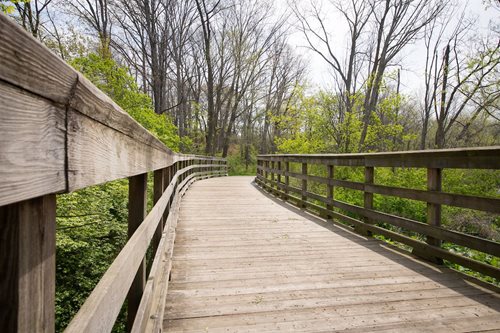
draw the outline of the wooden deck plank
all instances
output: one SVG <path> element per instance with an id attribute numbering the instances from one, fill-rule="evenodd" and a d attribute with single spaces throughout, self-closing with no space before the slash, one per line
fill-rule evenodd
<path id="1" fill-rule="evenodd" d="M 179 221 L 176 233 L 171 280 L 165 308 L 164 331 L 169 332 L 329 332 L 343 330 L 351 332 L 383 331 L 392 332 L 438 332 L 500 331 L 500 297 L 498 293 L 465 279 L 459 274 L 448 269 L 423 262 L 372 239 L 368 239 L 314 218 L 280 203 L 265 195 L 252 185 L 252 177 L 225 177 L 201 181 L 193 185 L 182 200 Z"/>

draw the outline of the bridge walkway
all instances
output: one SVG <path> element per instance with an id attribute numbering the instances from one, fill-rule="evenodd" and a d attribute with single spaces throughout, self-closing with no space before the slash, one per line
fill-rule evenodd
<path id="1" fill-rule="evenodd" d="M 362 237 L 334 224 L 311 216 L 266 194 L 253 184 L 253 177 L 224 177 L 204 180 L 194 183 L 182 200 L 174 247 L 173 262 L 165 309 L 164 332 L 328 332 L 337 331 L 360 332 L 455 332 L 500 331 L 500 297 L 498 293 L 449 269 L 422 261 L 413 256 L 375 239 Z"/>

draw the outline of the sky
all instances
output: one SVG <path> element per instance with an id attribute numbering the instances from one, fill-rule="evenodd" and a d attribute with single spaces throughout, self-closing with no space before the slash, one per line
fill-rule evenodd
<path id="1" fill-rule="evenodd" d="M 408 94 L 418 95 L 423 88 L 423 71 L 425 64 L 425 50 L 422 42 L 418 42 L 412 45 L 409 45 L 403 50 L 400 58 L 404 69 L 401 74 L 401 91 Z M 308 77 L 309 81 L 314 87 L 324 89 L 333 89 L 333 80 L 329 66 L 321 57 L 311 50 L 307 49 L 307 42 L 302 33 L 296 31 L 291 34 L 289 41 L 290 45 L 295 48 L 296 52 L 302 56 L 308 65 Z M 469 1 L 459 0 L 458 3 L 465 8 L 467 14 L 477 18 L 478 30 L 483 33 L 487 31 L 490 20 L 500 25 L 500 10 L 493 8 L 486 9 L 482 0 L 471 0 Z M 334 49 L 336 53 L 345 53 L 344 49 L 346 45 L 345 38 L 347 31 L 347 27 L 341 17 L 334 12 L 328 10 L 324 6 L 324 16 L 329 25 L 328 30 L 332 32 L 332 37 L 335 45 Z M 278 5 L 279 11 L 286 10 L 287 4 L 287 0 L 281 0 Z M 311 0 L 298 0 L 305 5 Z"/>

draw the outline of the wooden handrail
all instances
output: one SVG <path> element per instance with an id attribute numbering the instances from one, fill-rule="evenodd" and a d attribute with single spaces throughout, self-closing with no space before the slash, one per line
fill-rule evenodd
<path id="1" fill-rule="evenodd" d="M 303 155 L 293 154 L 259 155 L 258 159 L 256 183 L 269 192 L 279 196 L 322 217 L 337 219 L 354 227 L 356 231 L 364 235 L 379 234 L 412 247 L 415 254 L 429 260 L 439 263 L 444 259 L 500 280 L 500 268 L 450 252 L 441 247 L 441 242 L 449 242 L 495 256 L 500 258 L 500 243 L 455 231 L 441 227 L 441 204 L 500 214 L 500 199 L 493 198 L 442 192 L 440 176 L 443 168 L 486 169 L 500 169 L 500 147 L 485 147 L 480 148 L 448 149 L 441 150 L 361 154 L 321 154 Z M 375 167 L 395 167 L 428 168 L 428 190 L 421 190 L 376 184 L 373 177 Z M 410 219 L 378 211 L 373 206 L 373 194 L 377 194 L 427 202 L 427 224 Z M 334 166 L 365 167 L 365 182 L 348 181 L 334 178 Z M 335 199 L 334 190 L 337 187 L 350 189 L 364 192 L 364 206 L 359 206 Z M 380 221 L 426 236 L 426 243 L 377 225 Z M 308 191 L 309 183 L 314 183 L 327 185 L 327 190 L 324 196 Z M 325 173 L 327 177 L 308 173 L 308 165 L 326 166 Z M 296 163 L 301 172 L 290 172 L 290 163 Z M 290 186 L 288 178 L 295 178 L 301 187 Z M 271 167 L 276 162 L 285 165 L 287 169 Z M 286 183 L 277 181 L 275 175 L 285 176 Z M 359 220 L 334 209 L 357 215 Z"/>
<path id="2" fill-rule="evenodd" d="M 413 151 L 383 152 L 379 153 L 332 154 L 283 154 L 261 155 L 257 157 L 271 161 L 286 161 L 291 162 L 345 166 L 390 167 L 436 168 L 490 169 L 500 169 L 500 159 L 498 158 L 500 151 L 500 146 L 493 146 L 489 147 L 467 148 L 444 149 Z"/>
<path id="3" fill-rule="evenodd" d="M 123 248 L 65 331 L 66 332 L 110 332 L 125 300 L 128 291 L 140 266 L 159 223 L 169 202 L 173 199 L 173 207 L 171 207 L 169 216 L 175 217 L 174 213 L 178 208 L 180 193 L 186 190 L 186 184 L 195 177 L 215 175 L 211 172 L 202 172 L 192 173 L 181 182 L 181 178 L 187 175 L 189 171 L 206 166 L 191 165 L 178 170 L 159 200 Z M 158 270 L 158 265 L 169 264 L 164 262 L 160 263 L 156 259 L 151 271 L 151 280 L 158 281 L 162 276 L 155 276 Z M 175 219 L 169 218 L 164 229 L 163 237 L 168 238 Z M 163 241 L 162 247 L 155 251 L 160 251 L 156 256 L 161 256 L 161 251 L 168 248 L 173 245 L 173 239 Z M 151 307 L 152 304 L 143 304 L 143 307 Z M 145 320 L 151 316 L 145 316 L 142 320 Z M 142 326 L 140 319 L 137 325 Z M 150 292 L 147 296 L 152 298 Z M 145 285 L 142 290 L 147 290 Z"/>
<path id="4" fill-rule="evenodd" d="M 136 327 L 143 326 L 149 308 L 158 312 L 157 307 L 142 298 L 146 286 L 155 293 L 162 293 L 167 284 L 161 282 L 162 288 L 145 281 L 145 254 L 153 238 L 153 252 L 159 255 L 173 243 L 172 232 L 180 197 L 193 181 L 203 178 L 227 175 L 226 160 L 222 158 L 174 153 L 82 75 L 68 65 L 1 12 L 0 15 L 0 273 L 0 332 L 53 332 L 55 328 L 55 256 L 56 194 L 69 192 L 118 179 L 129 178 L 129 240 L 67 329 L 71 332 L 109 332 L 128 293 L 129 305 L 128 330 L 137 321 Z M 145 217 L 147 175 L 150 171 L 155 173 L 155 204 L 153 210 Z M 151 275 L 160 270 L 169 271 L 163 262 L 152 265 Z M 147 293 L 146 300 L 155 301 L 156 294 Z M 154 276 L 151 281 L 159 281 L 159 276 Z"/>
<path id="5" fill-rule="evenodd" d="M 0 13 L 0 94 L 2 101 L 0 112 L 0 206 L 22 201 L 51 193 L 63 193 L 164 168 L 180 161 L 201 159 L 224 160 L 219 158 L 174 153 L 82 75 L 68 65 L 6 16 Z"/>

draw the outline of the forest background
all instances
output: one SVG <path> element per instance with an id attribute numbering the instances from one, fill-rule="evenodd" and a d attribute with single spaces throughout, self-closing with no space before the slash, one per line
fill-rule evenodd
<path id="1" fill-rule="evenodd" d="M 500 145 L 500 4 L 495 0 L 472 3 L 492 17 L 486 29 L 479 26 L 477 17 L 470 15 L 470 2 L 447 0 L 313 0 L 278 2 L 263 0 L 20 0 L 10 1 L 0 0 L 0 9 L 55 53 L 85 75 L 133 117 L 174 151 L 227 157 L 232 175 L 255 175 L 256 155 L 271 153 L 350 153 Z M 126 241 L 127 215 L 127 181 L 122 180 L 58 196 L 57 230 L 57 330 L 61 331 L 71 319 Z M 490 170 L 474 171 L 452 170 L 445 174 L 443 188 L 458 193 L 499 197 L 500 174 Z M 442 221 L 446 227 L 500 241 L 500 219 L 494 215 L 459 209 L 445 208 Z M 425 204 L 403 199 L 375 197 L 375 204 L 379 210 L 425 221 Z M 375 176 L 378 182 L 413 188 L 425 188 L 425 170 L 382 170 Z M 315 54 L 328 71 L 329 83 L 320 88 L 310 76 L 308 54 Z M 423 67 L 416 69 L 408 64 L 408 50 L 418 45 Z M 358 192 L 336 191 L 337 199 L 356 204 L 363 202 Z M 342 179 L 362 180 L 362 171 L 354 169 L 337 174 Z M 498 265 L 498 258 L 468 251 L 469 256 Z M 416 71 L 420 82 L 404 82 L 405 71 Z M 123 331 L 123 321 L 118 321 L 115 331 Z M 297 37 L 303 45 L 297 49 Z"/>

